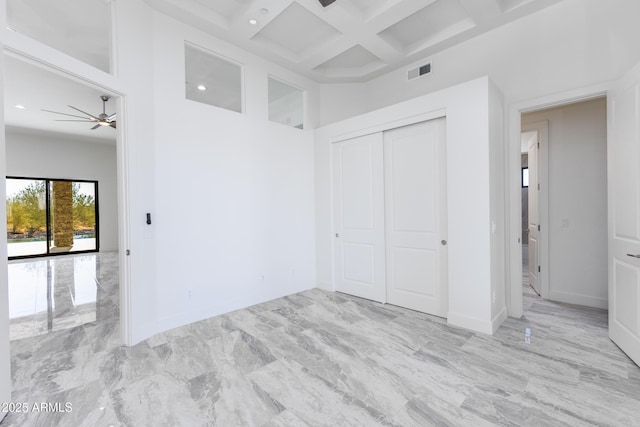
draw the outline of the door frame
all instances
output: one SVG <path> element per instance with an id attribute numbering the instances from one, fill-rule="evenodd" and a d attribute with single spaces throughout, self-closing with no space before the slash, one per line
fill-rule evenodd
<path id="1" fill-rule="evenodd" d="M 113 97 L 117 114 L 121 118 L 116 129 L 116 179 L 118 210 L 118 259 L 119 263 L 120 333 L 121 343 L 125 345 L 132 345 L 132 327 L 131 320 L 132 314 L 130 281 L 131 267 L 126 248 L 130 247 L 129 232 L 130 219 L 129 206 L 129 158 L 127 136 L 127 124 L 126 93 L 97 79 L 86 76 L 80 76 L 43 59 L 36 59 L 26 53 L 6 45 L 0 51 L 0 55 L 9 56 L 34 66 L 92 88 L 102 91 L 106 94 Z M 0 125 L 4 130 L 5 126 L 4 117 L 0 117 Z M 0 75 L 4 75 L 4 70 L 0 70 Z M 2 262 L 9 262 L 5 258 Z M 6 224 L 4 224 L 5 230 L 6 236 Z M 114 51 L 112 57 L 116 56 Z"/>
<path id="2" fill-rule="evenodd" d="M 602 97 L 608 97 L 608 91 L 612 88 L 613 82 L 606 82 L 577 89 L 517 102 L 508 103 L 507 134 L 507 151 L 505 171 L 507 184 L 505 197 L 507 202 L 505 206 L 507 222 L 505 262 L 508 281 L 505 298 L 507 303 L 507 311 L 509 316 L 519 318 L 523 315 L 522 266 L 522 228 L 520 175 L 521 171 L 521 144 L 520 137 L 522 130 L 522 114 L 529 112 L 576 103 Z M 545 260 L 541 251 L 541 261 L 546 263 L 546 277 L 542 286 L 548 286 L 548 249 Z M 541 210 L 541 228 L 548 230 L 548 221 L 546 227 L 542 226 L 543 213 Z M 538 166 L 542 176 L 544 172 Z M 543 238 L 547 243 L 549 238 Z"/>
<path id="3" fill-rule="evenodd" d="M 549 179 L 549 171 L 548 173 L 549 159 L 548 155 L 549 149 L 549 128 L 548 121 L 538 121 L 522 128 L 522 132 L 536 131 L 538 135 L 538 140 L 540 144 L 540 148 L 538 154 L 537 174 L 540 185 L 540 190 L 538 194 L 538 220 L 540 227 L 540 231 L 538 234 L 538 265 L 542 266 L 538 276 L 538 281 L 542 298 L 546 298 L 550 295 L 549 268 L 550 264 L 549 259 L 549 201 L 548 197 Z M 532 191 L 531 186 L 529 186 L 529 191 Z"/>

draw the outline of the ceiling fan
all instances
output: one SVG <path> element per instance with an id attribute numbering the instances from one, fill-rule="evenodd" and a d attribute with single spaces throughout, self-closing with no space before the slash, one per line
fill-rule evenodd
<path id="1" fill-rule="evenodd" d="M 60 119 L 54 121 L 64 121 L 77 122 L 96 123 L 90 130 L 94 130 L 102 126 L 108 126 L 116 129 L 116 113 L 110 114 L 111 115 L 106 114 L 106 102 L 111 98 L 103 94 L 100 98 L 103 104 L 103 112 L 97 115 L 93 115 L 68 104 L 68 107 L 73 109 L 87 116 L 87 117 L 48 110 L 43 109 L 42 111 L 63 115 L 78 118 L 73 120 L 68 119 L 64 120 Z"/>
<path id="2" fill-rule="evenodd" d="M 329 6 L 330 4 L 334 3 L 335 0 L 319 0 L 322 6 L 325 7 Z"/>

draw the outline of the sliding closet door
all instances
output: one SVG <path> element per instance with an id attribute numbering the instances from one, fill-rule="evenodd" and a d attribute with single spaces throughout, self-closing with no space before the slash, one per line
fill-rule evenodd
<path id="1" fill-rule="evenodd" d="M 384 245 L 384 217 L 383 138 L 381 132 L 336 143 L 333 148 L 334 218 L 335 234 L 334 239 L 335 269 L 335 286 L 338 291 L 384 303 L 385 291 L 384 278 L 385 274 Z"/>
<path id="2" fill-rule="evenodd" d="M 447 311 L 446 185 L 445 178 L 445 119 L 441 118 L 384 132 L 384 142 L 386 249 L 386 294 L 388 303 L 444 317 Z"/>

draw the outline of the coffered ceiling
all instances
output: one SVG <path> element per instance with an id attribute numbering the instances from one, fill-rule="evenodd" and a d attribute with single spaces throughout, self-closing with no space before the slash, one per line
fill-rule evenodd
<path id="1" fill-rule="evenodd" d="M 153 8 L 286 67 L 319 82 L 362 82 L 429 56 L 439 51 L 557 3 L 562 0 L 337 0 L 327 7 L 322 7 L 318 0 L 146 0 Z"/>

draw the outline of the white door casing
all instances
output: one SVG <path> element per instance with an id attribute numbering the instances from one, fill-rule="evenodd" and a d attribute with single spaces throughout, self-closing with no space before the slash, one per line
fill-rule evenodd
<path id="1" fill-rule="evenodd" d="M 529 139 L 527 148 L 528 156 L 529 183 L 528 200 L 528 246 L 529 258 L 528 262 L 529 270 L 528 274 L 530 285 L 539 296 L 541 294 L 539 279 L 540 261 L 539 254 L 540 250 L 539 243 L 540 226 L 539 215 L 539 199 L 540 187 L 538 167 L 538 161 L 540 148 L 539 135 L 538 131 L 533 131 L 533 138 Z"/>
<path id="2" fill-rule="evenodd" d="M 383 134 L 379 132 L 336 143 L 333 148 L 334 222 L 335 290 L 379 302 L 385 302 L 384 222 L 383 157 Z"/>
<path id="3" fill-rule="evenodd" d="M 384 132 L 385 217 L 386 277 L 386 294 L 388 303 L 439 316 L 446 317 L 448 307 L 447 300 L 446 170 L 445 119 L 441 118 L 391 130 Z"/>
<path id="4" fill-rule="evenodd" d="M 609 264 L 608 268 L 609 296 L 609 336 L 635 363 L 640 365 L 640 134 L 640 64 L 619 81 L 615 88 L 609 95 L 608 129 L 609 133 L 608 162 Z"/>

